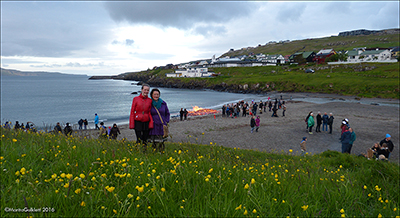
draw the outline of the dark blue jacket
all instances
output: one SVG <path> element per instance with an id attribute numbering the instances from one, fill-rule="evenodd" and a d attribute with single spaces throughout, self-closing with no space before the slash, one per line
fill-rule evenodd
<path id="1" fill-rule="evenodd" d="M 344 144 L 349 144 L 351 140 L 351 133 L 350 131 L 347 131 L 343 132 L 343 133 L 341 137 L 341 142 Z"/>
<path id="2" fill-rule="evenodd" d="M 326 124 L 328 123 L 329 116 L 324 114 L 322 117 L 323 123 Z"/>

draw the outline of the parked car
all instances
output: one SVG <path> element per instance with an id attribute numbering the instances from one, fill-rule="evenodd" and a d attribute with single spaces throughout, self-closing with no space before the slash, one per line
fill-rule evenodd
<path id="1" fill-rule="evenodd" d="M 316 72 L 312 69 L 307 69 L 306 68 L 305 73 L 313 73 Z"/>

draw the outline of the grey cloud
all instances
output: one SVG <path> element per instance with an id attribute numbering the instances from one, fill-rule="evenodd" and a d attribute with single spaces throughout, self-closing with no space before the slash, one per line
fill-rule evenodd
<path id="1" fill-rule="evenodd" d="M 283 23 L 290 21 L 302 21 L 300 19 L 304 12 L 306 8 L 306 4 L 297 2 L 288 4 L 281 5 L 283 6 L 278 9 L 278 12 L 276 20 Z"/>
<path id="2" fill-rule="evenodd" d="M 197 23 L 204 23 L 208 24 L 213 23 L 223 23 L 239 17 L 247 16 L 253 11 L 257 9 L 255 4 L 251 2 L 182 2 L 163 2 L 165 1 L 157 2 L 150 1 L 152 2 L 106 2 L 105 6 L 113 20 L 118 21 L 127 21 L 136 24 L 149 24 L 167 27 L 173 27 L 181 29 L 190 29 Z"/>
<path id="3" fill-rule="evenodd" d="M 95 47 L 106 42 L 110 36 L 101 28 L 106 25 L 100 20 L 94 21 L 87 10 L 90 4 L 80 4 L 65 2 L 58 3 L 44 2 L 4 2 L 2 5 L 2 56 L 27 56 L 50 57 L 61 57 L 70 56 L 82 50 L 90 50 Z"/>
<path id="4" fill-rule="evenodd" d="M 193 30 L 193 32 L 197 34 L 204 35 L 219 34 L 223 34 L 227 32 L 227 30 L 225 26 L 219 25 L 202 25 L 195 27 Z"/>

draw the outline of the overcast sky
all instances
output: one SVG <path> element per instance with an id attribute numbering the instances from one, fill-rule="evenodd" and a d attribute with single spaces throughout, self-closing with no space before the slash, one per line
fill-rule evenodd
<path id="1" fill-rule="evenodd" d="M 340 32 L 359 29 L 377 30 L 393 28 L 399 28 L 399 1 L 365 1 L 321 2 L 313 1 L 273 2 L 261 1 L 252 2 L 244 1 L 223 1 L 219 2 L 209 1 L 142 2 L 136 1 L 106 2 L 81 1 L 27 2 L 1 0 L 1 68 L 27 71 L 45 71 L 75 74 L 98 75 L 110 75 L 143 70 L 172 63 L 177 64 L 195 60 L 211 58 L 214 54 L 218 57 L 232 48 L 252 47 L 272 41 L 317 38 L 336 35 Z"/>

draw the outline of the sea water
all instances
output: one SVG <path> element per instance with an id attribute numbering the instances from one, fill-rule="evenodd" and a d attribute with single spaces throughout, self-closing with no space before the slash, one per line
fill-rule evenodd
<path id="1" fill-rule="evenodd" d="M 16 120 L 22 123 L 33 122 L 37 128 L 51 128 L 58 122 L 64 124 L 68 122 L 75 126 L 80 119 L 87 119 L 89 122 L 89 127 L 93 129 L 95 113 L 109 126 L 113 123 L 122 124 L 128 124 L 132 99 L 140 93 L 141 88 L 135 81 L 115 80 L 89 80 L 87 76 L 75 75 L 56 75 L 48 74 L 39 76 L 1 76 L 1 122 L 11 121 L 14 125 Z M 150 87 L 159 89 L 161 93 L 161 98 L 167 103 L 172 116 L 177 116 L 181 108 L 192 110 L 195 105 L 202 108 L 216 109 L 220 110 L 223 105 L 229 103 L 235 103 L 241 100 L 250 101 L 254 100 L 258 101 L 267 99 L 266 95 L 245 94 L 231 93 L 208 90 L 197 90 L 168 88 Z M 131 94 L 134 92 L 138 94 Z"/>

